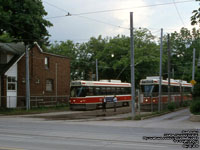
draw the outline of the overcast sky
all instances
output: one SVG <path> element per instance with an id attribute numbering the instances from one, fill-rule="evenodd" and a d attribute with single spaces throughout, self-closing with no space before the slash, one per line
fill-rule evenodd
<path id="1" fill-rule="evenodd" d="M 50 39 L 51 42 L 56 41 L 61 41 L 72 40 L 75 42 L 84 42 L 89 40 L 91 36 L 96 37 L 101 34 L 103 37 L 110 36 L 115 36 L 121 34 L 129 36 L 130 12 L 134 12 L 134 27 L 144 27 L 149 29 L 155 35 L 160 36 L 160 29 L 163 28 L 165 34 L 176 30 L 179 31 L 183 27 L 191 29 L 193 26 L 190 25 L 190 19 L 193 10 L 199 8 L 199 3 L 194 0 L 42 0 L 46 11 L 48 12 L 48 16 L 44 17 L 53 23 L 53 27 L 48 29 L 51 36 Z M 64 16 L 69 12 L 73 16 Z M 85 14 L 88 12 L 100 12 L 98 13 L 91 13 Z"/>

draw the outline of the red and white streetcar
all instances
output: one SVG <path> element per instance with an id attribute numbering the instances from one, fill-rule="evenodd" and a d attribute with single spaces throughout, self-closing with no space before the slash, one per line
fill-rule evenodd
<path id="1" fill-rule="evenodd" d="M 73 110 L 81 109 L 83 110 L 96 109 L 101 107 L 102 106 L 102 102 L 104 98 L 105 97 L 109 103 L 107 103 L 107 107 L 112 107 L 113 105 L 112 100 L 115 94 L 118 100 L 117 102 L 117 106 L 123 106 L 128 105 L 131 100 L 131 84 L 129 83 L 124 83 L 119 80 L 108 80 L 92 81 L 88 81 L 78 80 L 76 81 L 72 81 L 71 83 L 70 102 L 70 108 Z"/>
<path id="2" fill-rule="evenodd" d="M 148 77 L 145 79 L 140 80 L 140 86 L 142 94 L 141 101 L 142 104 L 149 104 L 153 103 L 154 104 L 158 104 L 159 96 L 159 77 Z M 170 82 L 170 88 L 171 102 L 175 102 L 180 104 L 180 103 L 185 101 L 192 100 L 192 93 L 191 95 L 192 84 L 182 80 L 177 80 L 171 79 Z M 167 103 L 168 101 L 168 80 L 162 80 L 162 87 L 161 92 L 162 90 L 161 102 L 163 103 Z"/>

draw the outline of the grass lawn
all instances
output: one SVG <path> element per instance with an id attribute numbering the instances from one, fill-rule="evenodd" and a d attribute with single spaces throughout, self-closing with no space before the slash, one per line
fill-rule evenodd
<path id="1" fill-rule="evenodd" d="M 29 110 L 24 109 L 20 108 L 22 109 L 17 108 L 19 109 L 12 109 L 0 108 L 0 114 L 3 115 L 17 115 L 32 114 L 47 113 L 52 112 L 67 111 L 69 110 L 69 106 L 59 106 L 57 107 L 45 107 L 37 108 L 33 108 Z"/>

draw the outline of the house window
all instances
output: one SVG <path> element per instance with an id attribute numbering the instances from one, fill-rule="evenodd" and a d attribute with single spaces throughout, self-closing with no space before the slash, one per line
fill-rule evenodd
<path id="1" fill-rule="evenodd" d="M 48 69 L 49 67 L 49 57 L 45 57 L 45 69 Z"/>
<path id="2" fill-rule="evenodd" d="M 46 91 L 50 92 L 53 91 L 53 80 L 51 79 L 47 79 L 46 82 Z"/>
<path id="3" fill-rule="evenodd" d="M 16 90 L 16 77 L 14 77 L 8 76 L 7 79 L 7 90 Z"/>

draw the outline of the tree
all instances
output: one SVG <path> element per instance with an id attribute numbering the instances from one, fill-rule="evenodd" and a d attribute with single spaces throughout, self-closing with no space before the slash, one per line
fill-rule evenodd
<path id="1" fill-rule="evenodd" d="M 192 80 L 192 70 L 193 52 L 193 48 L 197 49 L 196 50 L 195 67 L 195 79 L 197 82 L 197 83 L 194 87 L 194 93 L 195 95 L 199 95 L 200 86 L 200 82 L 198 82 L 200 78 L 199 69 L 196 65 L 197 65 L 198 58 L 200 53 L 199 54 L 200 42 L 199 44 L 200 36 L 200 31 L 194 28 L 191 30 L 186 29 L 188 28 L 183 28 L 178 32 L 174 31 L 176 32 L 170 34 L 171 55 L 171 72 L 173 72 L 171 75 L 171 77 L 176 79 L 190 81 Z M 166 49 L 167 41 L 165 36 L 164 45 L 164 49 Z M 167 69 L 166 67 L 164 72 L 167 73 Z M 166 65 L 167 67 L 167 64 L 163 64 Z M 164 54 L 167 55 L 167 53 Z"/>
<path id="2" fill-rule="evenodd" d="M 196 9 L 198 10 L 193 10 L 192 14 L 193 12 L 193 16 L 191 18 L 191 24 L 194 25 L 200 23 L 200 8 Z M 200 0 L 196 0 L 196 1 L 200 1 Z"/>
<path id="3" fill-rule="evenodd" d="M 21 41 L 25 43 L 26 45 L 28 44 L 32 44 L 36 41 L 40 44 L 47 42 L 47 36 L 49 36 L 49 34 L 46 28 L 52 26 L 52 24 L 48 21 L 42 18 L 47 15 L 47 12 L 45 11 L 41 0 L 0 0 L 0 22 L 1 20 L 0 29 L 0 35 L 4 34 L 2 33 L 7 33 L 17 41 Z"/>
<path id="4" fill-rule="evenodd" d="M 0 42 L 7 43 L 9 43 L 15 40 L 7 33 L 4 33 L 0 35 Z"/>
<path id="5" fill-rule="evenodd" d="M 31 46 L 34 42 L 38 42 L 40 44 L 47 42 L 48 36 L 49 36 L 48 32 L 46 28 L 52 26 L 52 24 L 48 21 L 42 18 L 47 15 L 47 12 L 45 11 L 41 0 L 0 0 L 0 22 L 1 20 L 0 29 L 0 35 L 7 33 L 18 42 L 20 42 L 18 41 L 24 42 L 26 51 L 26 104 L 27 110 L 30 109 L 30 99 L 29 68 L 29 56 L 28 47 L 26 46 Z"/>
<path id="6" fill-rule="evenodd" d="M 198 49 L 199 45 L 197 41 L 198 41 L 199 37 L 199 31 L 195 29 L 195 28 L 191 31 L 185 28 L 182 28 L 179 33 L 177 32 L 171 33 L 170 37 L 171 45 L 171 55 L 172 53 L 171 60 L 171 64 L 172 64 L 171 68 L 174 69 L 175 75 L 174 73 L 174 78 L 179 79 L 183 79 L 189 81 L 191 80 L 192 76 L 192 66 L 193 52 L 193 48 L 194 48 Z"/>
<path id="7" fill-rule="evenodd" d="M 130 74 L 130 38 L 126 36 L 122 35 L 116 35 L 118 36 L 102 38 L 102 36 L 98 36 L 97 38 L 93 37 L 87 42 L 79 44 L 79 43 L 75 44 L 71 41 L 62 42 L 53 44 L 48 51 L 51 52 L 67 56 L 71 58 L 71 80 L 78 79 L 82 79 L 87 80 L 91 79 L 91 74 L 96 74 L 96 69 L 95 60 L 97 59 L 98 61 L 99 79 L 118 79 L 129 83 L 131 79 Z M 158 75 L 159 69 L 159 47 L 154 40 L 154 37 L 149 30 L 145 29 L 138 29 L 140 30 L 135 30 L 134 34 L 135 40 L 135 63 L 136 83 L 139 83 L 140 78 L 145 78 L 148 76 Z"/>

